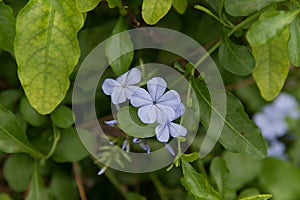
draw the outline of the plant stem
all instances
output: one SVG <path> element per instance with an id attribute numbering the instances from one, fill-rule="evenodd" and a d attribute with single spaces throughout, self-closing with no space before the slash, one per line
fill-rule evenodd
<path id="1" fill-rule="evenodd" d="M 74 176 L 75 178 L 76 183 L 80 196 L 81 200 L 87 200 L 87 198 L 83 185 L 82 179 L 80 175 L 79 170 L 78 164 L 79 163 L 75 162 L 73 164 L 72 162 Z"/>
<path id="2" fill-rule="evenodd" d="M 166 192 L 163 185 L 162 184 L 158 178 L 154 173 L 150 173 L 149 175 L 153 183 L 159 194 L 161 200 L 168 200 L 168 198 L 166 194 Z"/>
<path id="3" fill-rule="evenodd" d="M 60 139 L 60 130 L 53 124 L 52 123 L 53 131 L 53 137 L 54 137 L 52 146 L 49 152 L 44 158 L 43 161 L 44 159 L 44 161 L 48 159 L 52 156 L 56 149 L 58 143 Z"/>
<path id="4" fill-rule="evenodd" d="M 128 198 L 127 197 L 127 194 L 128 190 L 126 186 L 122 184 L 120 184 L 120 183 L 116 177 L 108 170 L 106 170 L 106 172 L 104 174 L 109 180 L 116 188 L 121 194 L 124 199 Z"/>

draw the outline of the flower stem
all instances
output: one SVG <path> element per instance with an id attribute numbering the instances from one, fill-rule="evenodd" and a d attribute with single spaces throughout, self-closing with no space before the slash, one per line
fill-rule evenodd
<path id="1" fill-rule="evenodd" d="M 45 161 L 51 157 L 55 151 L 58 143 L 60 139 L 60 130 L 53 124 L 52 123 L 53 133 L 53 137 L 54 137 L 52 146 L 50 150 L 47 155 L 43 158 L 43 161 Z"/>
<path id="2" fill-rule="evenodd" d="M 82 179 L 79 172 L 79 167 L 77 162 L 73 162 L 75 163 L 72 163 L 73 171 L 76 183 L 80 196 L 81 200 L 87 200 L 87 198 L 83 185 Z"/>

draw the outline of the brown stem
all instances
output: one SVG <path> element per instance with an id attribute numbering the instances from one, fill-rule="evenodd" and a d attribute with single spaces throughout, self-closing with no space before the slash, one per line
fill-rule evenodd
<path id="1" fill-rule="evenodd" d="M 240 82 L 235 83 L 225 86 L 226 91 L 233 91 L 239 88 L 248 86 L 249 85 L 254 83 L 255 82 L 253 78 L 251 77 L 248 79 L 244 80 Z"/>
<path id="2" fill-rule="evenodd" d="M 73 162 L 72 164 L 73 168 L 73 171 L 77 187 L 78 187 L 79 195 L 80 193 L 81 200 L 87 200 L 87 198 L 83 185 L 82 179 L 79 173 L 79 169 L 78 164 L 77 162 Z"/>

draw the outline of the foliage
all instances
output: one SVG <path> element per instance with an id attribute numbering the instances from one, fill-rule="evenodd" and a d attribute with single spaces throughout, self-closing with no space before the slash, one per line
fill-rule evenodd
<path id="1" fill-rule="evenodd" d="M 0 199 L 123 199 L 133 200 L 154 199 L 217 199 L 234 200 L 299 199 L 300 170 L 299 149 L 300 143 L 299 119 L 286 119 L 289 134 L 278 139 L 287 145 L 284 158 L 268 158 L 268 145 L 259 129 L 252 120 L 252 115 L 284 91 L 300 99 L 300 71 L 300 4 L 298 0 L 111 0 L 0 0 L 0 158 L 3 177 L 0 177 Z M 173 137 L 179 147 L 175 149 L 155 139 L 156 124 L 146 124 L 141 121 L 137 109 L 129 105 L 117 111 L 118 124 L 108 120 L 112 118 L 109 98 L 99 89 L 105 78 L 119 77 L 135 66 L 143 67 L 144 63 L 162 63 L 177 71 L 188 83 L 187 94 L 184 94 L 185 114 L 179 119 L 173 118 L 189 132 L 195 131 L 199 125 L 194 141 L 188 149 L 189 154 L 183 152 L 180 145 L 186 143 L 186 137 Z M 123 32 L 130 29 L 149 26 L 162 27 L 178 31 L 191 37 L 208 51 L 196 64 L 203 64 L 208 56 L 212 57 L 218 68 L 224 81 L 226 92 L 226 116 L 212 103 L 211 92 L 218 93 L 220 88 L 209 89 L 206 82 L 207 74 L 195 70 L 192 63 L 168 52 L 150 49 L 135 51 L 131 36 Z M 72 102 L 72 91 L 76 76 L 81 64 L 94 47 L 108 38 L 103 55 L 110 66 L 99 79 L 99 85 L 94 98 L 98 120 L 105 129 L 105 134 L 113 146 L 102 146 L 98 149 L 89 149 L 85 144 L 95 144 L 100 140 L 88 131 L 77 131 L 74 124 L 82 119 L 76 119 L 72 109 L 76 109 L 76 105 L 84 105 L 88 108 L 91 104 L 85 96 L 77 102 Z M 124 166 L 123 160 L 131 161 L 127 152 L 121 150 L 141 152 L 155 150 L 165 145 L 174 157 L 169 168 L 142 174 L 130 174 L 109 169 L 109 163 L 114 162 Z M 224 124 L 218 143 L 212 149 L 205 149 L 205 158 L 199 150 L 199 144 L 206 140 L 206 136 L 214 136 L 214 129 L 208 128 L 213 115 Z M 144 87 L 146 80 L 154 76 L 142 70 L 142 81 L 139 86 Z M 148 33 L 157 44 L 161 38 L 153 33 Z M 95 154 L 91 155 L 91 151 L 104 152 L 100 158 Z M 89 85 L 91 76 L 87 76 L 84 81 Z M 183 44 L 173 44 L 179 49 Z M 83 92 L 87 92 L 88 88 L 80 88 Z M 79 124 L 84 128 L 91 124 Z"/>

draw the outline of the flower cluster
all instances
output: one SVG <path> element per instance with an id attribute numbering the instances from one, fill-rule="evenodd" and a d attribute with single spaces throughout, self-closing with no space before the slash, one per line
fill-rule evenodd
<path id="1" fill-rule="evenodd" d="M 292 96 L 286 93 L 281 93 L 271 104 L 267 104 L 262 110 L 254 115 L 253 119 L 256 124 L 260 129 L 263 135 L 269 142 L 269 150 L 268 152 L 269 156 L 284 157 L 285 147 L 283 143 L 278 140 L 278 138 L 283 136 L 288 130 L 288 125 L 286 121 L 287 117 L 294 119 L 300 118 L 300 113 L 298 109 L 298 103 L 296 99 Z"/>
<path id="2" fill-rule="evenodd" d="M 167 87 L 167 84 L 163 78 L 159 77 L 154 77 L 147 82 L 147 90 L 136 85 L 141 81 L 141 73 L 139 69 L 133 68 L 115 80 L 111 79 L 106 79 L 101 87 L 104 93 L 111 96 L 112 103 L 117 105 L 126 101 L 127 99 L 130 100 L 131 105 L 138 108 L 138 116 L 143 123 L 148 124 L 156 123 L 155 133 L 159 142 L 168 142 L 170 135 L 173 137 L 186 136 L 187 132 L 186 128 L 172 121 L 177 119 L 184 114 L 185 108 L 181 101 L 180 95 L 174 90 L 166 91 Z"/>

